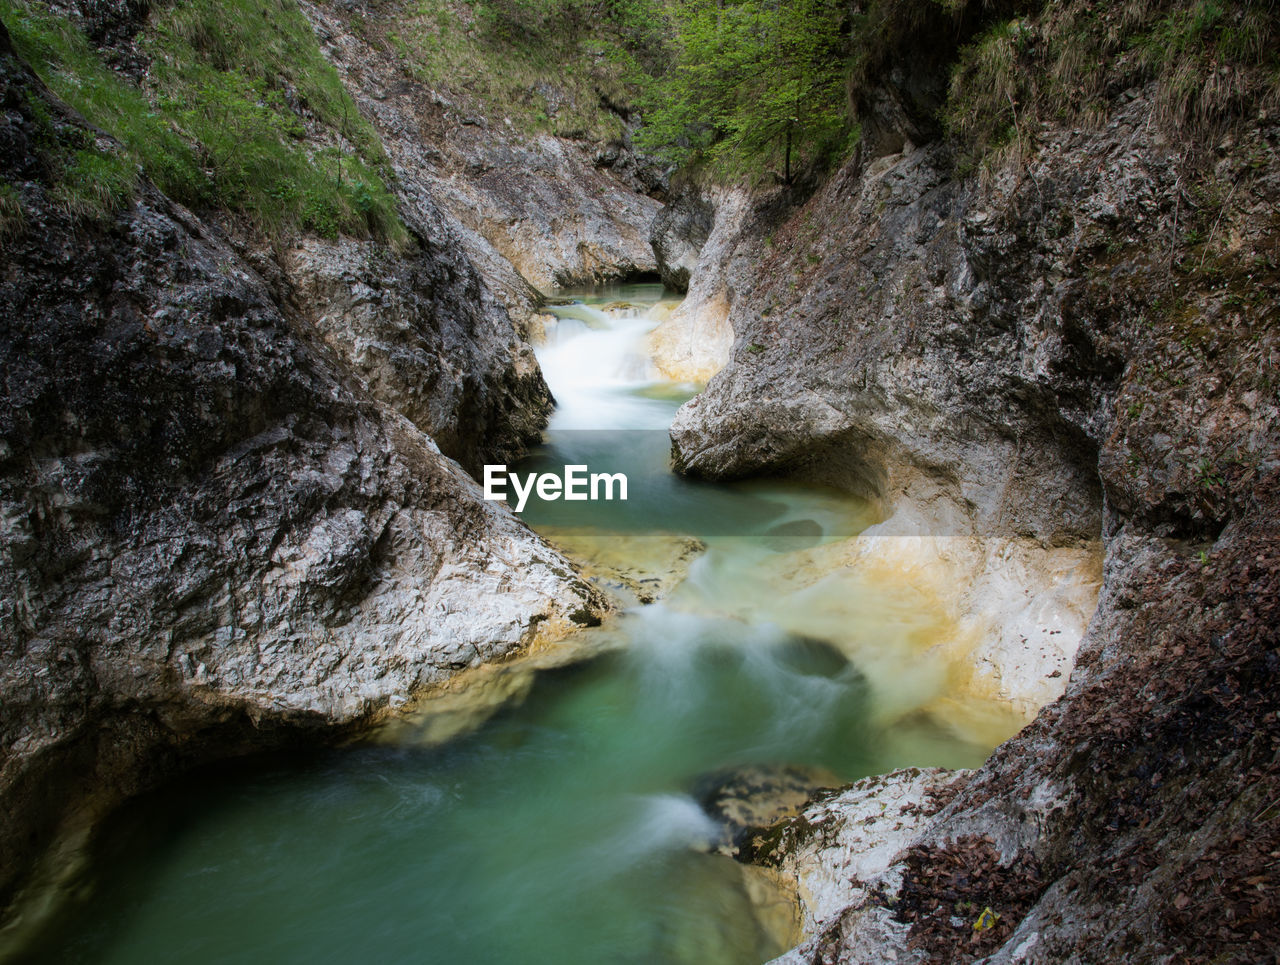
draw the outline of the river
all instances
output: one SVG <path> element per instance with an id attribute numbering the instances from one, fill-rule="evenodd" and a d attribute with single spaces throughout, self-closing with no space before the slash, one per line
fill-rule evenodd
<path id="1" fill-rule="evenodd" d="M 994 708 L 948 720 L 950 669 L 936 647 L 950 629 L 940 608 L 911 587 L 815 572 L 820 547 L 849 539 L 873 520 L 869 507 L 843 494 L 782 481 L 713 485 L 680 479 L 669 471 L 666 426 L 692 388 L 659 379 L 645 353 L 645 335 L 673 305 L 655 285 L 568 294 L 538 355 L 559 405 L 544 446 L 521 471 L 579 463 L 629 475 L 627 501 L 534 503 L 524 513 L 531 525 L 583 557 L 631 606 L 573 645 L 597 656 L 563 666 L 552 659 L 503 669 L 513 699 L 443 728 L 430 702 L 412 719 L 353 746 L 206 769 L 132 803 L 108 823 L 60 923 L 33 954 L 33 960 L 97 963 L 379 962 L 498 963 L 757 963 L 779 953 L 790 936 L 760 910 L 760 895 L 738 863 L 711 848 L 721 832 L 696 799 L 714 773 L 743 765 L 800 764 L 844 781 L 909 765 L 973 766 L 1017 724 Z M 671 583 L 679 583 L 658 602 L 639 603 Z"/>

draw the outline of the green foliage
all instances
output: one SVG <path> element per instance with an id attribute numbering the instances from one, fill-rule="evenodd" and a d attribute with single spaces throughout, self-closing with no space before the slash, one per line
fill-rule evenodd
<path id="1" fill-rule="evenodd" d="M 336 72 L 319 51 L 311 26 L 293 0 L 182 0 L 154 12 L 143 46 L 152 59 L 150 81 L 156 100 L 173 123 L 196 148 L 218 203 L 246 214 L 266 232 L 277 234 L 301 227 L 327 237 L 371 234 L 399 244 L 407 238 L 384 180 L 391 172 L 375 131 L 359 113 Z M 307 141 L 329 141 L 328 148 L 316 148 Z"/>
<path id="2" fill-rule="evenodd" d="M 530 133 L 546 132 L 598 141 L 622 140 L 627 128 L 618 111 L 633 105 L 656 66 L 664 62 L 662 23 L 650 14 L 660 0 L 409 0 L 391 17 L 354 16 L 357 30 L 372 42 L 381 43 L 414 79 L 446 93 L 454 109 L 480 114 L 495 122 L 509 122 L 516 131 Z"/>
<path id="3" fill-rule="evenodd" d="M 0 11 L 22 53 L 61 98 L 124 145 L 125 154 L 85 147 L 64 160 L 60 194 L 71 209 L 83 215 L 103 214 L 126 202 L 133 192 L 137 165 L 170 196 L 193 207 L 222 207 L 237 212 L 263 231 L 276 236 L 302 228 L 327 236 L 371 234 L 397 244 L 408 238 L 383 177 L 391 173 L 375 132 L 359 114 L 336 72 L 320 53 L 309 24 L 293 0 L 182 0 L 156 9 L 138 44 L 151 61 L 145 91 L 110 70 L 77 27 L 36 0 L 0 0 Z"/>
<path id="4" fill-rule="evenodd" d="M 124 206 L 133 198 L 137 183 L 136 166 L 128 156 L 112 151 L 103 151 L 96 148 L 86 148 L 73 152 L 67 161 L 63 178 L 54 195 L 74 215 L 91 219 L 99 218 Z"/>
<path id="5" fill-rule="evenodd" d="M 129 158 L 96 147 L 87 134 L 78 145 L 57 144 L 51 133 L 43 148 L 52 153 L 58 179 L 57 194 L 75 213 L 87 217 L 103 216 L 130 199 L 136 179 L 132 167 L 141 162 L 164 191 L 189 203 L 204 198 L 207 183 L 188 144 L 167 125 L 140 90 L 109 69 L 84 35 L 71 21 L 53 14 L 42 5 L 21 0 L 0 0 L 0 17 L 8 27 L 17 50 L 34 67 L 48 86 L 77 111 L 124 144 Z M 52 119 L 46 118 L 45 128 L 52 130 Z"/>
<path id="6" fill-rule="evenodd" d="M 584 0 L 425 0 L 396 18 L 393 31 L 371 22 L 416 79 L 450 90 L 450 96 L 472 105 L 492 119 L 503 116 L 520 129 L 611 140 L 627 135 L 622 116 L 639 107 L 643 123 L 636 135 L 640 147 L 675 163 L 701 163 L 722 174 L 760 173 L 771 166 L 786 177 L 790 152 L 792 168 L 841 156 L 856 134 L 844 106 L 846 5 L 836 0 Z"/>
<path id="7" fill-rule="evenodd" d="M 767 0 L 686 0 L 666 8 L 675 52 L 674 64 L 647 90 L 641 144 L 680 164 L 698 160 L 726 173 L 739 173 L 774 164 L 788 181 L 797 162 L 823 161 L 844 152 L 854 132 L 845 109 L 844 4 L 831 0 L 795 0 L 786 4 Z"/>

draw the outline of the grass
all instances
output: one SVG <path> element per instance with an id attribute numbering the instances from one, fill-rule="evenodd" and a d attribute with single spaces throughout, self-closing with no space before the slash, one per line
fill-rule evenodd
<path id="1" fill-rule="evenodd" d="M 120 150 L 90 144 L 56 158 L 58 195 L 72 212 L 89 218 L 105 216 L 133 197 L 138 167 L 168 195 L 191 207 L 228 209 L 268 236 L 279 237 L 301 230 L 332 238 L 340 234 L 375 237 L 397 245 L 409 239 L 387 184 L 391 172 L 375 131 L 360 115 L 335 70 L 322 56 L 308 22 L 293 0 L 183 0 L 154 8 L 138 45 L 151 62 L 145 89 L 112 71 L 76 25 L 36 0 L 0 0 L 0 16 L 9 27 L 17 49 L 58 96 L 120 143 Z"/>
<path id="2" fill-rule="evenodd" d="M 132 197 L 136 181 L 136 163 L 144 163 L 164 190 L 187 201 L 195 198 L 201 190 L 203 178 L 191 148 L 163 122 L 141 91 L 109 70 L 82 32 L 67 19 L 53 14 L 42 5 L 24 3 L 20 0 L 0 0 L 0 17 L 8 27 L 17 51 L 34 67 L 44 83 L 90 121 L 122 142 L 124 153 L 98 143 L 86 132 L 77 145 L 54 135 L 54 122 L 38 101 L 31 102 L 44 135 L 39 146 L 50 158 L 56 174 L 55 197 L 74 214 L 90 218 L 103 218 Z"/>
<path id="3" fill-rule="evenodd" d="M 1104 119 L 1117 93 L 1154 84 L 1155 119 L 1167 129 L 1197 139 L 1213 139 L 1258 109 L 1280 109 L 1280 9 L 1268 0 L 1227 3 L 1216 0 L 1127 0 L 1116 4 L 1068 3 L 1027 3 L 1025 15 L 997 21 L 961 49 L 952 72 L 943 125 L 959 147 L 962 166 L 1021 157 L 1032 147 L 1041 124 L 1093 125 Z"/>
<path id="4" fill-rule="evenodd" d="M 26 223 L 25 212 L 17 191 L 9 184 L 0 183 L 0 240 L 20 235 L 25 231 Z"/>
<path id="5" fill-rule="evenodd" d="M 372 17 L 353 11 L 353 29 L 398 58 L 408 76 L 448 95 L 463 111 L 485 117 L 491 123 L 509 122 L 516 133 L 529 134 L 549 133 L 598 142 L 620 141 L 628 130 L 625 121 L 610 105 L 633 105 L 647 75 L 645 68 L 614 27 L 588 15 L 593 4 L 526 2 L 509 0 L 412 0 L 377 10 Z"/>

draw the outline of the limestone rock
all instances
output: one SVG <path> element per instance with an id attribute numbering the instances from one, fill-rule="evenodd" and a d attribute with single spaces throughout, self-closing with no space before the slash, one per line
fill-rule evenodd
<path id="1" fill-rule="evenodd" d="M 703 776 L 697 783 L 694 793 L 700 804 L 725 830 L 725 842 L 721 849 L 735 854 L 750 842 L 752 835 L 796 814 L 819 789 L 836 787 L 840 783 L 836 775 L 824 769 L 791 764 L 772 764 L 737 767 Z"/>
<path id="2" fill-rule="evenodd" d="M 364 113 L 375 125 L 392 161 L 403 192 L 415 208 L 438 207 L 491 290 L 523 327 L 542 302 L 540 291 L 657 273 L 657 265 L 646 231 L 662 205 L 650 194 L 662 189 L 627 144 L 601 145 L 546 134 L 527 136 L 509 130 L 495 119 L 473 117 L 464 107 L 423 84 L 385 83 L 400 76 L 404 67 L 388 45 L 372 42 L 354 22 L 352 10 L 303 2 L 302 9 L 328 40 L 322 46 Z"/>
<path id="3" fill-rule="evenodd" d="M 0 550 L 0 901 L 54 836 L 184 766 L 217 757 L 333 735 L 386 715 L 435 680 L 597 621 L 604 604 L 564 558 L 499 506 L 483 501 L 478 485 L 424 433 L 344 369 L 336 356 L 217 231 L 142 182 L 135 200 L 100 223 L 75 222 L 52 195 L 34 137 L 81 137 L 80 125 L 15 58 L 0 28 L 0 74 L 6 111 L 0 122 L 0 172 L 22 199 L 24 228 L 4 236 L 0 297 L 0 519 L 6 536 Z M 515 341 L 494 333 L 495 317 L 464 308 L 475 274 L 436 273 L 436 303 L 456 307 L 455 329 L 429 311 L 407 311 L 406 346 L 434 345 L 464 361 Z M 493 407 L 469 410 L 470 401 L 441 391 L 432 402 L 441 418 L 482 419 L 475 455 L 521 435 L 501 409 L 512 401 L 507 357 L 500 354 L 474 385 Z"/>
<path id="4" fill-rule="evenodd" d="M 912 768 L 864 779 L 842 790 L 826 794 L 807 804 L 797 816 L 772 832 L 751 855 L 752 860 L 775 868 L 795 885 L 801 911 L 801 929 L 804 940 L 813 939 L 833 916 L 868 897 L 868 889 L 906 846 L 917 839 L 930 820 L 966 781 L 969 772 Z"/>
<path id="5" fill-rule="evenodd" d="M 884 143 L 844 167 L 772 235 L 773 248 L 743 273 L 727 317 L 735 339 L 729 364 L 678 415 L 671 431 L 677 466 L 692 474 L 721 479 L 788 473 L 839 485 L 878 501 L 884 523 L 842 551 L 855 568 L 886 560 L 928 583 L 952 584 L 954 608 L 977 619 L 974 680 L 1048 705 L 981 768 L 883 872 L 876 896 L 852 899 L 784 962 L 968 961 L 1049 962 L 1105 960 L 1119 948 L 1133 961 L 1209 960 L 1231 947 L 1245 959 L 1269 953 L 1277 938 L 1256 885 L 1276 836 L 1255 823 L 1280 792 L 1274 761 L 1280 738 L 1269 690 L 1280 590 L 1274 514 L 1280 502 L 1280 407 L 1270 370 L 1277 350 L 1274 206 L 1280 201 L 1278 126 L 1266 111 L 1246 120 L 1212 172 L 1170 145 L 1146 91 L 1117 96 L 1104 122 L 1081 129 L 1044 129 L 1024 162 L 982 178 L 957 175 L 943 144 Z M 1242 186 L 1215 211 L 1217 242 L 1207 253 L 1184 243 L 1188 184 L 1211 193 L 1225 171 Z M 956 916 L 955 902 L 988 902 L 988 884 L 1013 880 L 999 927 L 975 944 L 971 923 Z M 937 908 L 927 886 L 963 858 L 978 870 Z"/>
<path id="6" fill-rule="evenodd" d="M 687 287 L 687 296 L 672 315 L 655 329 L 649 338 L 652 355 L 660 371 L 669 378 L 682 381 L 706 382 L 728 362 L 734 339 L 729 313 L 738 292 L 738 272 L 754 262 L 750 254 L 754 250 L 745 223 L 751 211 L 750 195 L 746 190 L 721 188 L 709 191 L 703 202 L 715 211 L 710 232 L 700 246 L 696 266 L 691 272 Z M 682 254 L 686 261 L 692 246 Z M 660 224 L 655 222 L 654 231 L 660 231 Z"/>
<path id="7" fill-rule="evenodd" d="M 715 214 L 712 204 L 693 187 L 671 196 L 651 223 L 649 238 L 663 283 L 672 290 L 682 293 L 688 292 L 691 276 L 698 263 L 700 254 L 712 230 Z"/>

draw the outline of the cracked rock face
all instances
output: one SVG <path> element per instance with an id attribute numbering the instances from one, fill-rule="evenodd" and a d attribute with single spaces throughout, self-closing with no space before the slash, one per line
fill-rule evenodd
<path id="1" fill-rule="evenodd" d="M 715 221 L 715 210 L 711 202 L 694 189 L 688 189 L 671 197 L 652 222 L 649 236 L 656 260 L 659 273 L 666 287 L 681 293 L 688 293 L 691 275 L 697 267 L 700 254 L 710 235 Z"/>
<path id="2" fill-rule="evenodd" d="M 446 90 L 402 81 L 404 66 L 384 45 L 372 43 L 351 23 L 352 11 L 303 3 L 303 9 L 316 27 L 324 54 L 336 67 L 362 111 L 378 129 L 406 196 L 419 208 L 422 200 L 441 209 L 469 259 L 476 265 L 491 290 L 523 327 L 542 302 L 539 290 L 588 285 L 658 272 L 658 265 L 649 242 L 648 227 L 663 206 L 651 195 L 662 192 L 662 184 L 626 143 L 596 144 L 548 134 L 525 135 L 508 127 L 501 117 L 479 117 Z"/>
<path id="3" fill-rule="evenodd" d="M 408 223 L 421 242 L 414 250 L 393 255 L 372 241 L 302 239 L 280 258 L 289 300 L 325 343 L 361 379 L 374 397 L 394 408 L 435 441 L 442 451 L 477 476 L 484 461 L 510 462 L 539 437 L 552 401 L 529 345 L 515 334 L 510 318 L 490 294 L 439 211 L 433 205 L 408 213 Z"/>
<path id="4" fill-rule="evenodd" d="M 135 201 L 101 224 L 74 224 L 51 199 L 40 159 L 28 149 L 39 84 L 16 60 L 0 32 L 0 67 L 6 113 L 0 131 L 0 173 L 21 195 L 26 225 L 4 238 L 0 298 L 0 693 L 0 894 L 5 897 L 60 826 L 81 822 L 181 766 L 368 722 L 454 672 L 598 620 L 601 602 L 557 552 L 480 494 L 477 484 L 422 431 L 480 427 L 470 459 L 522 437 L 521 414 L 505 416 L 525 390 L 508 354 L 470 374 L 472 382 L 412 397 L 406 384 L 366 383 L 341 366 L 361 359 L 338 329 L 285 309 L 270 286 L 206 225 L 144 183 Z M 475 279 L 430 262 L 429 247 L 414 268 L 432 279 L 434 310 L 395 278 L 382 279 L 396 336 L 367 334 L 431 369 L 450 358 L 465 366 L 495 344 L 494 315 L 466 305 Z M 316 264 L 310 285 L 339 287 L 324 250 L 303 248 Z M 57 103 L 46 101 L 58 131 L 78 125 Z M 370 279 L 366 254 L 356 250 L 346 264 L 367 265 L 352 305 Z"/>
<path id="5" fill-rule="evenodd" d="M 1162 134 L 1145 94 L 1132 90 L 1095 129 L 1047 131 L 1025 164 L 985 182 L 956 176 L 937 144 L 848 165 L 778 230 L 728 313 L 735 340 L 730 364 L 678 414 L 672 433 L 677 462 L 686 472 L 718 479 L 781 472 L 821 479 L 878 499 L 886 519 L 872 536 L 914 565 L 919 543 L 942 543 L 961 607 L 978 618 L 1027 591 L 1016 623 L 1022 635 L 974 658 L 999 668 L 1002 686 L 1027 678 L 1018 643 L 1053 652 L 1057 676 L 1035 688 L 1040 700 L 1066 690 L 992 757 L 936 816 L 893 845 L 869 887 L 847 885 L 828 867 L 808 940 L 786 962 L 956 961 L 1029 962 L 1141 961 L 1262 960 L 1275 949 L 1274 900 L 1259 883 L 1280 845 L 1267 803 L 1280 796 L 1280 738 L 1271 686 L 1280 598 L 1280 558 L 1275 551 L 1280 415 L 1273 364 L 1278 343 L 1280 132 L 1266 113 L 1245 124 L 1233 143 L 1197 160 Z M 817 862 L 798 822 L 780 841 L 787 862 Z M 1221 242 L 1204 250 L 1173 245 L 1195 218 Z M 1059 610 L 1076 629 L 1042 648 L 1036 639 Z M 857 818 L 861 803 L 823 799 L 833 827 Z M 973 916 L 990 904 L 999 925 L 974 938 Z M 860 567 L 886 550 L 865 540 L 848 555 Z M 1217 184 L 1219 204 L 1197 214 L 1188 207 Z M 940 898 L 929 882 L 956 880 L 959 867 L 966 880 Z M 1083 600 L 1091 585 L 1098 601 L 1085 628 Z"/>
<path id="6" fill-rule="evenodd" d="M 714 187 L 703 194 L 687 194 L 675 199 L 654 223 L 652 238 L 664 279 L 673 272 L 671 259 L 682 265 L 695 258 L 695 268 L 686 280 L 687 295 L 673 313 L 649 335 L 649 345 L 656 365 L 670 379 L 706 383 L 729 362 L 735 340 L 730 315 L 738 296 L 750 290 L 753 271 L 766 230 L 758 218 L 752 219 L 751 196 L 743 189 Z M 711 216 L 704 238 L 702 232 L 708 208 Z"/>

